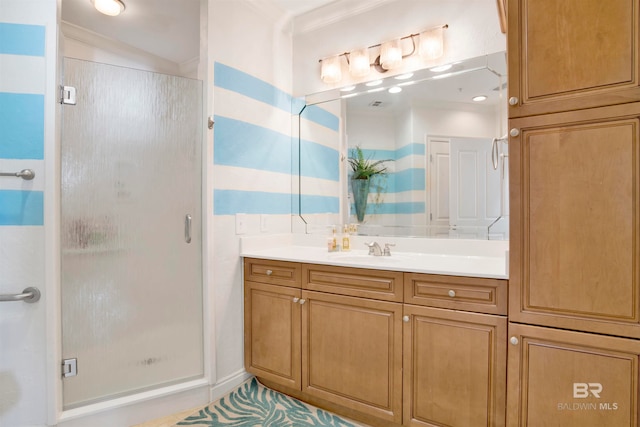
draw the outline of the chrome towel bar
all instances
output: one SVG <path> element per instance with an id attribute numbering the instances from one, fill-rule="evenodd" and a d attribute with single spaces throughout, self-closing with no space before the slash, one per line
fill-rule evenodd
<path id="1" fill-rule="evenodd" d="M 0 295 L 0 302 L 21 301 L 28 303 L 35 303 L 40 299 L 41 295 L 40 291 L 34 287 L 28 287 L 23 290 L 21 294 L 10 294 Z"/>
<path id="2" fill-rule="evenodd" d="M 25 180 L 31 180 L 35 177 L 35 173 L 33 170 L 29 169 L 23 169 L 23 170 L 13 173 L 4 172 L 0 172 L 0 176 L 5 176 L 20 177 Z"/>

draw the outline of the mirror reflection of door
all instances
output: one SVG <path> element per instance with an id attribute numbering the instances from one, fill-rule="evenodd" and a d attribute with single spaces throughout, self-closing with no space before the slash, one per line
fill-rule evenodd
<path id="1" fill-rule="evenodd" d="M 450 208 L 449 203 L 450 170 L 449 163 L 449 139 L 445 138 L 427 137 L 428 151 L 428 162 L 429 172 L 428 177 L 429 181 L 426 187 L 429 192 L 428 203 L 429 201 L 429 214 L 427 220 L 433 236 L 443 237 L 449 235 Z"/>

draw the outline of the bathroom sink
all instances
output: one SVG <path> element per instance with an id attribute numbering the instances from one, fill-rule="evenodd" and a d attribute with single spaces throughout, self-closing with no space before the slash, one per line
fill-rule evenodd
<path id="1" fill-rule="evenodd" d="M 328 260 L 333 261 L 348 263 L 382 264 L 393 263 L 400 261 L 400 257 L 392 254 L 391 256 L 378 256 L 368 255 L 367 253 L 357 254 L 346 252 L 342 252 L 338 253 L 332 253 L 328 254 Z"/>

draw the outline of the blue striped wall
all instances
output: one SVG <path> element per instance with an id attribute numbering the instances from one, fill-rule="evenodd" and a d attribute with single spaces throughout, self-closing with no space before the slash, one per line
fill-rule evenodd
<path id="1" fill-rule="evenodd" d="M 306 166 L 300 171 L 295 169 L 301 152 L 298 149 L 298 135 L 290 136 L 290 127 L 286 129 L 271 128 L 258 124 L 247 112 L 246 117 L 228 117 L 223 114 L 215 115 L 214 148 L 214 165 L 246 169 L 247 179 L 261 179 L 261 172 L 267 172 L 286 175 L 290 180 L 291 175 L 300 173 L 305 176 L 338 181 L 339 176 L 338 163 L 339 153 L 312 141 L 302 141 L 304 155 L 312 155 L 313 162 L 303 162 Z M 233 215 L 237 213 L 262 214 L 289 214 L 298 212 L 300 199 L 290 191 L 286 192 L 250 191 L 246 183 L 225 182 L 223 187 L 214 183 L 214 215 Z M 283 111 L 289 113 L 300 107 L 300 101 L 269 83 L 233 67 L 217 62 L 214 65 L 214 87 L 226 90 L 238 96 L 238 105 L 226 105 L 217 110 L 228 111 L 234 109 L 242 109 L 244 100 L 261 103 L 275 111 Z M 325 127 L 338 129 L 338 118 L 319 108 L 311 108 L 304 118 Z M 327 212 L 326 207 L 329 206 L 337 212 L 338 199 L 332 200 L 311 195 L 300 195 L 307 200 L 312 200 L 311 207 Z"/>
<path id="2" fill-rule="evenodd" d="M 2 86 L 10 90 L 0 93 L 0 159 L 23 160 L 44 160 L 44 93 L 29 93 L 11 92 L 12 81 L 5 81 Z M 0 226 L 43 226 L 44 210 L 44 192 L 24 189 L 7 188 L 7 184 L 16 182 L 7 181 L 15 178 L 5 177 L 0 179 Z M 8 23 L 0 22 L 0 63 L 22 66 L 19 57 L 26 56 L 45 57 L 45 26 Z M 45 70 L 36 70 L 43 75 L 41 80 L 45 80 Z"/>

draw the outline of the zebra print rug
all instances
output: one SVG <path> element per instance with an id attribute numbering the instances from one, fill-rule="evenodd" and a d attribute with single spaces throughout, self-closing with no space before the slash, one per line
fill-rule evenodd
<path id="1" fill-rule="evenodd" d="M 336 415 L 306 404 L 288 396 L 265 387 L 253 377 L 231 393 L 194 414 L 179 422 L 174 426 L 205 426 L 212 427 L 223 426 L 246 427 L 296 427 L 300 426 L 329 427 L 357 427 L 359 426 Z"/>

